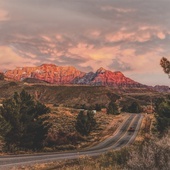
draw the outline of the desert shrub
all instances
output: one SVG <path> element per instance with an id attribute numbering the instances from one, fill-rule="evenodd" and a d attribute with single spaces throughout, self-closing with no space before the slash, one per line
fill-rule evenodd
<path id="1" fill-rule="evenodd" d="M 77 131 L 81 134 L 81 135 L 86 136 L 93 130 L 96 125 L 96 120 L 95 120 L 93 111 L 89 111 L 91 110 L 87 111 L 80 111 L 77 117 L 75 126 Z"/>
<path id="2" fill-rule="evenodd" d="M 107 114 L 115 114 L 115 115 L 119 114 L 118 107 L 116 103 L 111 101 L 108 106 L 107 110 Z"/>
<path id="3" fill-rule="evenodd" d="M 55 148 L 56 150 L 60 150 L 64 151 L 65 150 L 72 150 L 76 149 L 76 146 L 69 144 L 68 145 L 64 145 L 56 146 Z"/>
<path id="4" fill-rule="evenodd" d="M 169 170 L 170 168 L 170 133 L 168 134 L 160 140 L 157 139 L 146 142 L 139 146 L 135 149 L 130 152 L 130 156 L 128 162 L 127 160 L 127 164 L 126 169 L 137 170 L 135 169 L 143 170 L 147 169 L 152 170 Z"/>
<path id="5" fill-rule="evenodd" d="M 71 163 L 71 165 L 67 167 L 67 168 L 63 166 L 61 170 L 69 169 L 70 170 L 80 169 L 84 170 L 86 169 L 91 170 L 95 169 L 112 170 L 165 170 L 169 170 L 170 168 L 170 139 L 169 137 L 170 133 L 168 132 L 166 136 L 164 136 L 161 140 L 156 138 L 151 140 L 145 141 L 142 143 L 140 143 L 129 148 L 123 148 L 117 151 L 111 151 L 98 157 L 97 159 L 93 159 L 89 157 L 85 157 L 83 156 L 81 157 L 77 160 Z"/>
<path id="6" fill-rule="evenodd" d="M 101 157 L 100 156 L 99 163 L 100 161 L 100 166 L 104 168 L 111 167 L 115 166 L 116 165 L 125 167 L 130 155 L 129 150 L 126 148 L 124 148 L 118 151 L 111 151 Z"/>
<path id="7" fill-rule="evenodd" d="M 49 132 L 45 141 L 45 146 L 49 147 L 53 147 L 61 145 L 67 145 L 72 144 L 70 145 L 75 145 L 79 142 L 84 140 L 84 139 L 79 133 L 75 132 L 72 133 L 66 132 L 60 130 L 57 132 Z"/>

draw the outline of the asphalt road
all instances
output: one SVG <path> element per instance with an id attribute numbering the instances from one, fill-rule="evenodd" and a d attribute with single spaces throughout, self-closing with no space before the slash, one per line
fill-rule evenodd
<path id="1" fill-rule="evenodd" d="M 135 138 L 140 127 L 143 116 L 141 114 L 135 115 L 137 114 L 131 114 L 122 124 L 113 135 L 99 144 L 90 148 L 84 149 L 84 150 L 68 152 L 60 153 L 52 153 L 28 155 L 22 155 L 4 156 L 0 156 L 0 170 L 6 170 L 23 165 L 30 165 L 36 163 L 46 162 L 58 160 L 62 160 L 79 158 L 81 156 L 96 156 L 106 152 L 110 150 L 114 150 L 119 149 L 133 142 Z M 131 132 L 128 131 L 129 127 L 134 127 L 135 130 Z"/>

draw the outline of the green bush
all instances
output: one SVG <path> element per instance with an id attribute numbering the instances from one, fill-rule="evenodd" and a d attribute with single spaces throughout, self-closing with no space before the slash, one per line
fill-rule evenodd
<path id="1" fill-rule="evenodd" d="M 133 102 L 128 105 L 124 105 L 121 110 L 123 112 L 136 113 L 141 113 L 142 111 L 142 109 L 139 103 L 135 101 Z"/>
<path id="2" fill-rule="evenodd" d="M 81 135 L 86 136 L 93 130 L 96 125 L 96 120 L 95 120 L 93 111 L 87 110 L 89 111 L 80 111 L 77 117 L 75 126 L 77 131 L 81 134 Z"/>
<path id="3" fill-rule="evenodd" d="M 155 109 L 157 114 L 156 113 L 157 126 L 156 124 L 157 129 L 160 133 L 161 134 L 165 133 L 168 129 L 170 126 L 170 99 L 168 98 L 165 100 L 161 100 L 157 101 L 155 105 Z"/>
<path id="4" fill-rule="evenodd" d="M 107 114 L 112 114 L 116 115 L 119 114 L 118 107 L 116 103 L 112 101 L 111 101 L 108 106 L 107 110 Z"/>

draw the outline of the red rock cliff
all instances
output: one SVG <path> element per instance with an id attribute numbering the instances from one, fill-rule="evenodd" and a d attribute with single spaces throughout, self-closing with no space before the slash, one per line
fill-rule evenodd
<path id="1" fill-rule="evenodd" d="M 6 71 L 5 76 L 12 79 L 16 80 L 21 81 L 26 78 L 35 78 L 37 79 L 46 81 L 50 83 L 61 84 L 71 84 L 74 79 L 82 77 L 85 73 L 82 72 L 73 67 L 70 66 L 66 67 L 61 66 L 57 66 L 53 64 L 43 64 L 43 65 L 36 67 L 19 67 L 13 70 Z"/>

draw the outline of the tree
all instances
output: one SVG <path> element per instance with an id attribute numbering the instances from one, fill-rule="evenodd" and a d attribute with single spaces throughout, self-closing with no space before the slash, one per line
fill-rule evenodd
<path id="1" fill-rule="evenodd" d="M 43 104 L 34 100 L 34 98 L 24 90 L 19 94 L 15 92 L 13 96 L 9 99 L 7 99 L 3 101 L 3 105 L 0 109 L 0 114 L 2 118 L 2 120 L 0 120 L 0 123 L 5 122 L 12 128 L 6 133 L 4 137 L 6 144 L 8 148 L 15 147 L 27 149 L 41 149 L 43 145 L 43 140 L 45 139 L 49 126 L 48 126 L 43 123 L 46 118 L 47 120 L 47 114 L 50 110 Z M 43 118 L 40 117 L 43 116 Z"/>
<path id="2" fill-rule="evenodd" d="M 138 113 L 142 112 L 142 109 L 139 103 L 135 101 L 132 102 L 127 104 L 125 103 L 122 108 L 121 111 L 124 112 L 134 113 Z"/>
<path id="3" fill-rule="evenodd" d="M 158 105 L 158 102 L 156 106 L 157 110 L 156 108 L 157 116 L 156 114 L 157 124 L 157 129 L 160 133 L 164 134 L 163 133 L 167 131 L 170 125 L 170 100 L 168 99 L 159 103 Z"/>
<path id="4" fill-rule="evenodd" d="M 11 126 L 4 118 L 4 116 L 3 118 L 1 114 L 0 117 L 0 135 L 3 139 L 7 133 L 11 130 Z"/>
<path id="5" fill-rule="evenodd" d="M 168 61 L 168 59 L 164 57 L 163 57 L 160 62 L 160 64 L 162 67 L 165 73 L 168 74 L 168 75 L 170 79 L 170 61 Z"/>
<path id="6" fill-rule="evenodd" d="M 131 113 L 140 113 L 142 111 L 141 107 L 138 102 L 134 101 L 135 102 L 132 102 L 128 108 L 128 111 Z"/>
<path id="7" fill-rule="evenodd" d="M 86 136 L 93 130 L 96 124 L 96 120 L 95 120 L 93 111 L 89 111 L 91 110 L 87 111 L 80 111 L 77 117 L 76 123 L 75 125 L 76 129 L 81 135 Z"/>
<path id="8" fill-rule="evenodd" d="M 101 111 L 102 107 L 100 104 L 96 104 L 95 107 L 96 112 L 97 111 Z"/>
<path id="9" fill-rule="evenodd" d="M 168 96 L 167 100 L 162 100 L 162 101 L 160 100 L 156 102 L 155 107 L 156 105 L 156 109 L 157 115 L 156 114 L 157 123 L 157 127 L 158 131 L 162 133 L 166 131 L 169 128 L 170 124 L 170 97 Z M 165 73 L 168 74 L 168 75 L 170 79 L 170 62 L 167 58 L 163 57 L 162 58 L 160 62 L 160 66 L 161 65 Z"/>
<path id="10" fill-rule="evenodd" d="M 0 73 L 0 80 L 4 80 L 4 74 L 2 73 Z"/>
<path id="11" fill-rule="evenodd" d="M 115 114 L 115 115 L 119 114 L 118 107 L 116 103 L 112 101 L 111 101 L 108 106 L 107 110 L 107 114 Z"/>

